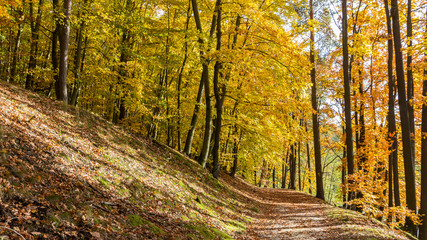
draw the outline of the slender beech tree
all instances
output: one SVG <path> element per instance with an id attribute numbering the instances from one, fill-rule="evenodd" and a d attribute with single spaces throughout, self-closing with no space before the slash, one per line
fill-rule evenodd
<path id="1" fill-rule="evenodd" d="M 234 177 L 237 172 L 238 168 L 238 156 L 239 144 L 242 134 L 240 134 L 240 136 L 239 140 L 235 139 L 234 138 L 233 155 L 233 166 L 231 172 L 231 176 L 233 176 Z"/>
<path id="2" fill-rule="evenodd" d="M 310 38 L 310 58 L 311 68 L 310 77 L 311 75 L 312 88 L 311 99 L 313 111 L 312 117 L 313 127 L 313 138 L 315 159 L 316 185 L 316 197 L 321 199 L 325 199 L 324 196 L 323 181 L 321 159 L 320 136 L 319 123 L 318 114 L 317 91 L 316 80 L 315 57 L 314 48 L 315 46 L 314 25 L 311 25 Z M 310 16 L 311 24 L 313 24 L 313 0 L 310 0 Z"/>
<path id="3" fill-rule="evenodd" d="M 290 177 L 289 184 L 288 188 L 291 189 L 295 190 L 296 188 L 296 183 L 295 185 L 296 179 L 296 163 L 295 148 L 295 144 L 293 143 L 292 142 L 291 147 L 289 160 L 290 166 Z"/>
<path id="4" fill-rule="evenodd" d="M 351 92 L 350 85 L 349 68 L 348 40 L 347 17 L 347 0 L 342 0 L 342 15 L 343 13 L 342 22 L 342 30 L 343 62 L 343 70 L 344 88 L 345 122 L 346 130 L 345 139 L 346 143 L 347 169 L 348 167 L 347 174 L 350 175 L 354 174 L 354 163 L 353 140 L 352 126 L 351 105 Z M 354 195 L 353 190 L 349 192 L 348 200 L 354 199 Z"/>
<path id="5" fill-rule="evenodd" d="M 413 36 L 412 25 L 412 0 L 408 0 L 407 7 L 407 37 L 408 41 L 407 62 L 407 98 L 409 122 L 410 126 L 411 136 L 411 148 L 413 156 L 413 161 L 415 158 L 415 129 L 414 106 L 413 108 L 414 100 L 414 85 L 412 65 L 412 46 L 413 42 L 412 40 Z"/>
<path id="6" fill-rule="evenodd" d="M 66 103 L 68 102 L 67 91 L 67 82 L 68 60 L 69 39 L 70 31 L 70 19 L 72 3 L 72 0 L 64 0 L 63 8 L 64 16 L 61 22 L 60 35 L 59 40 L 60 38 L 60 48 L 59 71 L 59 75 L 58 80 L 56 83 L 56 93 L 57 99 Z"/>
<path id="7" fill-rule="evenodd" d="M 205 130 L 209 129 L 209 134 L 205 133 L 203 146 L 202 153 L 199 159 L 199 163 L 204 167 L 208 156 L 210 141 L 211 122 L 212 116 L 212 111 L 209 85 L 207 90 L 205 89 L 206 85 L 204 84 L 209 83 L 209 72 L 208 61 L 205 57 L 204 51 L 200 50 L 200 54 L 202 63 L 202 72 L 197 95 L 196 102 L 191 122 L 189 131 L 188 131 L 185 145 L 184 149 L 184 153 L 190 155 L 193 140 L 199 112 L 200 112 L 200 105 L 202 101 L 204 91 L 208 93 L 206 97 L 206 108 L 207 118 L 210 118 L 209 122 L 207 126 L 205 124 Z M 191 0 L 193 12 L 197 30 L 198 30 L 200 35 L 203 33 L 201 22 L 198 10 L 197 0 Z M 212 21 L 209 36 L 210 38 L 214 35 L 215 31 L 216 21 L 216 6 L 214 13 L 212 17 Z M 199 45 L 200 43 L 202 49 L 205 42 L 201 35 L 198 39 Z M 206 118 L 206 123 L 209 121 Z M 202 161 L 202 155 L 204 156 Z"/>
<path id="8" fill-rule="evenodd" d="M 344 145 L 343 150 L 342 165 L 341 174 L 342 193 L 343 208 L 347 208 L 347 203 L 346 205 L 347 199 L 347 182 L 346 180 L 347 178 L 346 173 L 347 175 L 347 171 L 346 164 L 347 166 L 346 156 L 347 152 L 345 147 Z M 342 126 L 342 133 L 344 137 L 345 135 L 345 128 L 346 127 Z"/>
<path id="9" fill-rule="evenodd" d="M 21 44 L 22 34 L 24 26 L 25 15 L 23 10 L 25 5 L 25 1 L 22 2 L 22 7 L 18 5 L 17 12 L 17 17 L 18 27 L 15 39 L 14 40 L 14 45 L 12 57 L 12 61 L 9 79 L 9 82 L 13 82 L 16 81 L 15 76 L 16 78 L 18 60 L 19 56 L 19 49 Z"/>
<path id="10" fill-rule="evenodd" d="M 423 102 L 422 109 L 421 144 L 421 204 L 420 213 L 422 221 L 422 225 L 419 228 L 419 239 L 424 240 L 422 239 L 427 239 L 427 105 L 426 101 L 427 97 L 427 51 L 425 50 L 424 62 L 423 87 Z M 425 31 L 427 34 L 427 22 L 426 21 Z M 424 39 L 425 45 L 427 42 L 427 38 Z M 427 14 L 426 10 L 426 19 L 427 21 Z"/>
<path id="11" fill-rule="evenodd" d="M 52 65 L 53 77 L 55 82 L 55 86 L 56 88 L 56 84 L 59 82 L 58 67 L 59 69 L 58 50 L 58 39 L 60 31 L 61 25 L 60 27 L 59 14 L 60 16 L 59 7 L 59 0 L 53 0 L 52 3 L 54 18 L 55 28 L 52 32 L 51 43 L 51 61 Z"/>
<path id="12" fill-rule="evenodd" d="M 209 64 L 208 59 L 206 59 L 204 51 L 201 49 L 200 53 L 202 65 L 202 75 L 201 80 L 203 83 L 205 91 L 206 111 L 205 124 L 205 128 L 202 148 L 199 159 L 199 163 L 205 168 L 210 149 L 210 145 L 212 126 L 212 108 L 210 92 L 209 73 Z M 197 0 L 192 0 L 193 11 L 197 29 L 200 35 L 198 41 L 200 44 L 202 49 L 205 43 L 201 35 L 203 32 L 199 15 L 198 9 Z M 213 16 L 212 21 L 210 32 L 210 36 L 213 36 L 217 20 L 216 19 L 218 7 L 220 2 L 217 0 L 215 6 L 215 11 Z"/>
<path id="13" fill-rule="evenodd" d="M 308 176 L 309 188 L 308 190 L 311 195 L 312 193 L 312 184 L 310 174 L 311 176 L 311 167 L 310 152 L 309 141 L 307 138 L 306 147 L 307 163 L 308 172 L 309 174 Z M 306 131 L 308 134 L 308 125 L 306 121 L 305 124 Z"/>
<path id="14" fill-rule="evenodd" d="M 299 140 L 298 145 L 298 190 L 302 191 L 301 172 L 301 143 Z"/>
<path id="15" fill-rule="evenodd" d="M 275 188 L 276 188 L 276 167 L 273 167 L 272 178 L 272 187 Z"/>
<path id="16" fill-rule="evenodd" d="M 196 126 L 200 110 L 200 106 L 202 101 L 204 89 L 204 83 L 203 79 L 204 75 L 203 73 L 200 81 L 198 91 L 196 99 L 196 103 L 194 109 L 190 125 L 190 129 L 188 131 L 186 140 L 184 148 L 184 153 L 188 155 L 192 154 L 191 153 L 191 149 L 194 136 L 196 128 Z"/>
<path id="17" fill-rule="evenodd" d="M 87 43 L 87 36 L 83 39 L 84 32 L 86 25 L 85 14 L 88 0 L 84 0 L 82 8 L 79 12 L 78 17 L 82 18 L 79 27 L 77 31 L 76 39 L 77 45 L 75 52 L 73 73 L 74 75 L 74 85 L 71 91 L 69 98 L 69 104 L 75 106 L 76 106 L 79 98 L 82 85 L 81 79 L 80 79 L 83 68 L 83 54 L 85 51 L 85 43 Z"/>
<path id="18" fill-rule="evenodd" d="M 401 126 L 403 150 L 404 165 L 406 189 L 406 203 L 409 209 L 416 212 L 416 197 L 415 178 L 414 157 L 412 153 L 410 124 L 408 110 L 408 105 L 406 99 L 405 82 L 405 78 L 403 62 L 401 38 L 400 33 L 399 11 L 397 0 L 391 0 L 391 12 L 392 22 L 393 38 L 394 42 L 397 85 L 400 115 L 401 121 Z M 406 221 L 406 226 L 409 232 L 415 234 L 416 228 L 413 222 L 408 217 Z"/>
<path id="19" fill-rule="evenodd" d="M 189 2 L 187 10 L 187 16 L 185 26 L 184 47 L 184 58 L 181 66 L 179 70 L 177 86 L 177 109 L 178 113 L 177 126 L 177 133 L 178 151 L 181 151 L 182 147 L 181 145 L 182 143 L 181 128 L 182 130 L 181 121 L 182 117 L 181 100 L 181 94 L 182 90 L 181 88 L 184 69 L 186 65 L 188 57 L 188 32 L 189 24 L 191 17 L 191 0 L 189 0 Z M 187 152 L 185 153 L 189 154 L 191 153 Z"/>
<path id="20" fill-rule="evenodd" d="M 222 62 L 219 60 L 217 60 L 214 67 L 214 76 L 213 80 L 214 94 L 216 102 L 215 106 L 217 115 L 216 114 L 214 137 L 214 143 L 212 151 L 213 161 L 213 176 L 218 179 L 219 175 L 220 169 L 219 160 L 219 152 L 221 131 L 222 117 L 223 105 L 225 98 L 226 90 L 226 86 L 224 82 L 220 88 L 219 80 L 220 76 L 220 72 L 222 68 Z M 216 36 L 217 42 L 216 50 L 219 51 L 221 50 L 221 36 L 222 38 L 221 23 L 222 17 L 221 15 L 222 11 L 221 0 L 217 0 L 217 22 L 216 26 L 217 34 Z"/>
<path id="21" fill-rule="evenodd" d="M 400 206 L 399 174 L 398 169 L 398 149 L 396 124 L 395 109 L 395 96 L 396 98 L 395 89 L 395 80 L 393 74 L 393 40 L 391 24 L 391 18 L 389 9 L 388 0 L 384 0 L 386 17 L 388 39 L 387 43 L 388 51 L 387 63 L 388 69 L 388 115 L 387 117 L 388 121 L 388 139 L 390 143 L 389 166 L 389 171 L 388 175 L 389 179 L 389 204 L 391 208 L 393 205 L 393 197 L 394 199 L 394 206 Z"/>
<path id="22" fill-rule="evenodd" d="M 288 150 L 284 159 L 283 158 L 282 169 L 282 183 L 281 188 L 285 189 L 286 188 L 286 184 L 288 168 L 288 164 L 289 150 Z"/>
<path id="23" fill-rule="evenodd" d="M 44 2 L 43 0 L 39 0 L 37 13 L 35 17 L 34 10 L 34 5 L 33 1 L 29 1 L 30 11 L 30 25 L 31 33 L 30 52 L 30 56 L 28 66 L 28 72 L 26 78 L 25 88 L 27 89 L 31 89 L 33 88 L 34 78 L 34 72 L 37 65 L 38 44 L 39 42 L 39 32 L 41 23 L 42 15 L 42 11 Z"/>

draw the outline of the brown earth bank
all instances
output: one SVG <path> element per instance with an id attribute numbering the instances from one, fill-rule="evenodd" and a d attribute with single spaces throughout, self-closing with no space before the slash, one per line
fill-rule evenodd
<path id="1" fill-rule="evenodd" d="M 392 230 L 379 222 L 356 213 L 335 207 L 306 194 L 290 190 L 259 188 L 246 183 L 241 179 L 222 174 L 219 181 L 211 177 L 210 173 L 195 162 L 173 149 L 114 125 L 89 112 L 63 104 L 11 85 L 0 82 L 0 239 L 241 239 L 407 239 L 403 234 Z"/>

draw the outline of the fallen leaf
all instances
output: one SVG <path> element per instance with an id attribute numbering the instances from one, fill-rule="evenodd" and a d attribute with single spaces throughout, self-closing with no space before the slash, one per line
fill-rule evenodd
<path id="1" fill-rule="evenodd" d="M 98 240 L 102 240 L 101 234 L 98 232 L 90 232 L 90 233 L 92 236 L 93 237 Z"/>

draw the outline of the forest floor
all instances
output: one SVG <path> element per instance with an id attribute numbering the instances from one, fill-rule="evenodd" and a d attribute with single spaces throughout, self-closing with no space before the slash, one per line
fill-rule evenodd
<path id="1" fill-rule="evenodd" d="M 278 239 L 301 240 L 325 240 L 334 239 L 338 240 L 361 239 L 408 239 L 405 235 L 400 232 L 390 229 L 386 225 L 375 219 L 369 218 L 356 212 L 336 207 L 329 204 L 324 201 L 302 192 L 284 189 L 258 188 L 241 180 L 229 177 L 226 177 L 227 184 L 236 191 L 256 202 L 258 206 L 258 213 L 253 215 L 254 220 L 248 229 L 244 239 Z"/>
<path id="2" fill-rule="evenodd" d="M 402 233 L 392 230 L 379 222 L 356 213 L 338 208 L 301 192 L 277 189 L 258 188 L 247 183 L 241 179 L 222 174 L 219 181 L 197 163 L 171 148 L 116 126 L 93 114 L 38 95 L 15 86 L 0 82 L 0 240 L 24 239 L 231 239 L 406 239 Z"/>

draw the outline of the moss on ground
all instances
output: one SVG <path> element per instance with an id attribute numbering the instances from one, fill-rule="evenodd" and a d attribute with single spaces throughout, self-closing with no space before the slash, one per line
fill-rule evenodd
<path id="1" fill-rule="evenodd" d="M 147 220 L 144 219 L 138 215 L 128 215 L 129 222 L 132 227 L 138 227 L 143 226 L 148 227 L 154 234 L 161 235 L 166 233 L 160 228 L 151 222 Z"/>

